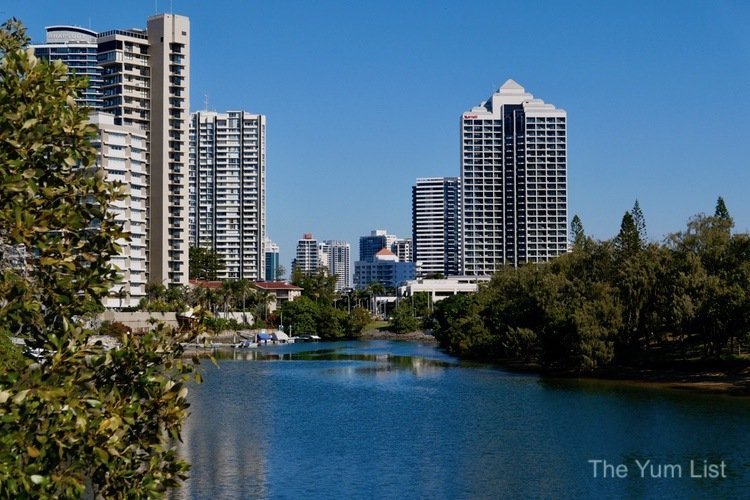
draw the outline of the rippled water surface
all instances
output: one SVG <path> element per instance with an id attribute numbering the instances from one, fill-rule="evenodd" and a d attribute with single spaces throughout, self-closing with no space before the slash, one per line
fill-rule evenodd
<path id="1" fill-rule="evenodd" d="M 242 352 L 239 359 L 220 359 L 218 369 L 205 364 L 204 383 L 191 389 L 192 413 L 183 431 L 182 455 L 192 463 L 191 478 L 174 498 L 594 498 L 612 497 L 719 498 L 746 498 L 750 487 L 750 399 L 687 393 L 596 381 L 548 380 L 532 375 L 510 373 L 488 365 L 461 363 L 430 346 L 413 343 L 374 341 L 273 346 Z M 610 465 L 626 464 L 628 477 L 593 477 L 594 465 L 589 460 L 606 460 Z M 723 478 L 693 478 L 689 466 L 692 459 L 697 473 L 706 465 L 725 463 Z M 636 459 L 642 465 L 651 460 L 642 479 Z M 650 477 L 651 471 L 668 473 L 660 479 Z"/>

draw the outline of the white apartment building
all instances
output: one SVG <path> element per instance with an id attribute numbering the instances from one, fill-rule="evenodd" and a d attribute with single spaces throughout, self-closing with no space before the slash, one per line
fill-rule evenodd
<path id="1" fill-rule="evenodd" d="M 304 273 L 317 273 L 321 266 L 318 242 L 311 233 L 305 233 L 302 238 L 298 240 L 295 256 L 292 265 L 292 269 Z"/>
<path id="2" fill-rule="evenodd" d="M 419 276 L 441 274 L 445 276 L 460 274 L 460 180 L 455 177 L 431 177 L 429 178 L 418 178 L 412 189 L 412 230 L 415 249 L 415 260 L 418 264 Z"/>
<path id="3" fill-rule="evenodd" d="M 320 260 L 327 269 L 329 275 L 336 276 L 336 291 L 351 288 L 350 245 L 347 241 L 333 240 L 327 240 L 320 244 L 319 249 Z"/>
<path id="4" fill-rule="evenodd" d="M 266 116 L 240 111 L 230 111 L 225 113 L 209 112 L 197 112 L 192 114 L 190 125 L 190 167 L 189 186 L 190 206 L 189 229 L 191 245 L 213 249 L 224 258 L 225 269 L 219 273 L 219 279 L 262 279 L 265 273 L 266 205 L 265 179 L 266 173 Z"/>
<path id="5" fill-rule="evenodd" d="M 145 171 L 146 220 L 145 229 L 146 278 L 148 282 L 172 286 L 186 285 L 188 281 L 188 118 L 190 76 L 190 25 L 187 17 L 170 14 L 161 14 L 148 18 L 146 29 L 116 29 L 100 33 L 71 26 L 52 26 L 47 28 L 47 43 L 33 46 L 38 57 L 61 60 L 69 65 L 70 74 L 83 74 L 89 77 L 89 85 L 77 101 L 95 111 L 103 111 L 113 116 L 113 123 L 97 119 L 97 123 L 107 127 L 106 137 L 115 126 L 123 126 L 128 132 L 145 138 L 145 147 L 142 154 Z M 142 184 L 132 186 L 133 192 L 144 193 Z M 115 151 L 105 145 L 107 139 L 102 138 L 103 151 Z M 139 259 L 128 261 L 142 265 Z M 133 274 L 139 274 L 140 270 L 134 267 Z"/>
<path id="6" fill-rule="evenodd" d="M 565 111 L 534 97 L 513 80 L 509 80 L 484 103 L 461 115 L 461 151 L 463 274 L 477 276 L 490 275 L 502 266 L 545 261 L 567 251 L 567 116 Z"/>
<path id="7" fill-rule="evenodd" d="M 133 126 L 115 125 L 113 115 L 100 112 L 91 114 L 91 123 L 97 126 L 99 133 L 95 143 L 97 150 L 97 165 L 105 170 L 107 182 L 122 182 L 121 192 L 124 196 L 119 200 L 113 202 L 109 209 L 118 223 L 122 224 L 124 230 L 130 234 L 130 241 L 123 239 L 117 242 L 121 249 L 120 253 L 110 260 L 120 270 L 121 280 L 113 286 L 104 304 L 107 308 L 126 307 L 134 307 L 146 295 L 145 288 L 147 281 L 147 204 L 148 178 L 146 169 L 147 139 L 145 131 Z"/>

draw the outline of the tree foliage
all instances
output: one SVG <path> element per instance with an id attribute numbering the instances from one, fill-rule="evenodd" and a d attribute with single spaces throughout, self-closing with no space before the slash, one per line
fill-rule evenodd
<path id="1" fill-rule="evenodd" d="M 219 253 L 210 248 L 198 247 L 189 247 L 189 275 L 190 279 L 207 280 L 217 280 L 218 273 L 225 269 L 224 259 Z"/>
<path id="2" fill-rule="evenodd" d="M 22 25 L 13 19 L 0 28 L 0 253 L 0 332 L 24 338 L 28 345 L 37 349 L 38 360 L 23 357 L 0 372 L 0 498 L 155 497 L 185 477 L 188 465 L 177 457 L 171 441 L 178 438 L 187 407 L 185 383 L 193 367 L 181 360 L 180 336 L 159 328 L 140 338 L 123 331 L 119 336 L 120 347 L 109 352 L 88 343 L 94 332 L 87 325 L 117 276 L 108 261 L 119 249 L 115 241 L 126 236 L 106 208 L 118 195 L 118 186 L 105 182 L 103 172 L 95 167 L 95 151 L 90 141 L 95 132 L 87 123 L 87 112 L 75 105 L 75 96 L 85 83 L 67 77 L 67 69 L 59 62 L 49 63 L 34 58 Z"/>
<path id="3" fill-rule="evenodd" d="M 572 241 L 575 246 L 580 246 L 584 244 L 586 240 L 586 236 L 582 222 L 579 216 L 576 214 L 571 221 L 570 236 Z"/>
<path id="4" fill-rule="evenodd" d="M 722 220 L 729 221 L 732 219 L 727 208 L 725 202 L 721 196 L 717 200 L 714 216 Z"/>
<path id="5" fill-rule="evenodd" d="M 393 311 L 390 323 L 390 328 L 393 332 L 398 334 L 411 332 L 417 330 L 419 326 L 419 322 L 416 317 L 414 308 L 411 305 L 407 300 L 402 300 Z"/>
<path id="6" fill-rule="evenodd" d="M 67 68 L 58 61 L 50 64 L 35 57 L 32 50 L 24 47 L 28 42 L 24 28 L 16 21 L 8 21 L 0 32 L 0 183 L 0 244 L 6 253 L 12 248 L 23 253 L 19 265 L 3 268 L 0 296 L 22 299 L 0 302 L 0 327 L 17 336 L 26 337 L 36 348 L 45 345 L 50 327 L 65 332 L 71 328 L 72 317 L 81 317 L 98 309 L 117 273 L 108 264 L 109 257 L 119 250 L 115 240 L 125 236 L 106 208 L 117 193 L 117 186 L 104 182 L 104 174 L 95 167 L 95 151 L 91 143 L 96 130 L 87 123 L 87 111 L 75 105 L 76 94 L 84 85 L 83 81 L 67 79 Z"/>
<path id="7" fill-rule="evenodd" d="M 644 244 L 647 240 L 647 233 L 645 217 L 644 216 L 638 200 L 636 199 L 630 213 L 631 213 L 640 241 Z"/>
<path id="8" fill-rule="evenodd" d="M 612 241 L 592 241 L 574 245 L 572 251 L 544 264 L 502 269 L 476 295 L 450 297 L 436 304 L 434 334 L 444 348 L 453 353 L 469 357 L 530 362 L 553 368 L 577 371 L 591 371 L 614 364 L 637 363 L 644 359 L 659 359 L 668 344 L 680 345 L 679 357 L 717 358 L 747 341 L 750 330 L 750 235 L 731 233 L 731 217 L 698 215 L 688 222 L 686 230 L 672 235 L 662 245 L 644 242 L 638 228 L 636 208 L 624 214 L 618 235 Z"/>

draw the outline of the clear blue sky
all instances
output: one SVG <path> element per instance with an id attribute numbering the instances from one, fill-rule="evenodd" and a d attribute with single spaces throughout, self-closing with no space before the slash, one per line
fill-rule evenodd
<path id="1" fill-rule="evenodd" d="M 638 198 L 645 214 L 649 236 L 656 241 L 683 228 L 690 215 L 713 212 L 717 196 L 723 196 L 740 232 L 750 230 L 750 43 L 750 1 L 583 1 L 375 1 L 232 1 L 142 0 L 114 1 L 4 0 L 0 5 L 0 16 L 21 18 L 34 41 L 43 41 L 45 25 L 74 24 L 97 30 L 145 26 L 148 15 L 170 11 L 191 17 L 192 51 L 191 109 L 204 109 L 207 93 L 211 110 L 244 110 L 268 116 L 268 233 L 282 248 L 281 263 L 288 268 L 298 237 L 310 231 L 319 239 L 345 239 L 352 243 L 354 261 L 359 237 L 378 227 L 403 237 L 411 233 L 411 187 L 417 177 L 459 175 L 459 116 L 482 101 L 510 77 L 536 96 L 569 112 L 569 217 L 579 214 L 588 233 L 602 240 L 617 233 L 622 215 Z"/>

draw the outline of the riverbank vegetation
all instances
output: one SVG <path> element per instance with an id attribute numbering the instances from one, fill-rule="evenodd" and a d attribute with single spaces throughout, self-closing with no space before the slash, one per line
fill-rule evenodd
<path id="1" fill-rule="evenodd" d="M 193 365 L 181 359 L 180 335 L 161 327 L 141 336 L 120 333 L 118 349 L 106 350 L 89 342 L 96 333 L 91 321 L 118 276 L 108 261 L 120 250 L 116 242 L 127 237 L 107 207 L 120 196 L 118 185 L 105 182 L 102 170 L 96 165 L 95 128 L 88 124 L 88 110 L 77 106 L 74 99 L 86 82 L 68 77 L 68 70 L 61 62 L 48 63 L 33 56 L 23 25 L 11 19 L 0 30 L 0 498 L 150 498 L 158 496 L 187 476 L 188 464 L 177 457 L 174 445 L 187 414 L 186 385 Z M 25 356 L 8 339 L 11 335 L 26 340 Z"/>
<path id="2" fill-rule="evenodd" d="M 302 273 L 295 270 L 292 274 L 292 283 L 303 289 L 302 296 L 293 301 L 285 302 L 281 308 L 280 317 L 287 326 L 287 331 L 294 335 L 311 334 L 317 335 L 323 339 L 332 340 L 350 339 L 358 337 L 371 320 L 371 316 L 368 310 L 364 307 L 367 298 L 354 292 L 348 295 L 339 294 L 335 290 L 337 276 L 329 276 L 324 270 L 314 273 Z"/>
<path id="3" fill-rule="evenodd" d="M 720 197 L 713 216 L 698 215 L 690 219 L 685 230 L 671 235 L 661 243 L 647 243 L 644 217 L 638 204 L 623 216 L 620 231 L 613 240 L 596 241 L 586 236 L 580 218 L 574 217 L 571 226 L 573 250 L 547 263 L 502 269 L 476 295 L 458 295 L 439 302 L 434 312 L 434 333 L 441 345 L 451 353 L 466 357 L 535 365 L 547 369 L 580 372 L 591 372 L 615 366 L 685 366 L 689 362 L 701 363 L 730 358 L 741 360 L 749 339 L 750 325 L 750 235 L 732 233 L 733 221 Z"/>

